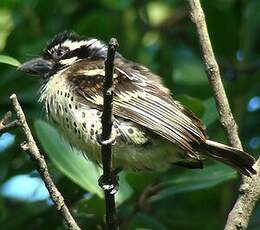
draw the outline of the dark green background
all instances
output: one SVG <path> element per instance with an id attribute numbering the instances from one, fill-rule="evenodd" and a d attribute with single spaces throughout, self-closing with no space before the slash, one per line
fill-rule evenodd
<path id="1" fill-rule="evenodd" d="M 52 36 L 64 30 L 73 30 L 82 35 L 99 38 L 106 42 L 112 37 L 116 37 L 120 45 L 119 50 L 126 58 L 142 63 L 161 76 L 166 85 L 172 90 L 173 95 L 196 113 L 208 126 L 207 133 L 211 139 L 226 143 L 226 139 L 219 123 L 211 91 L 203 67 L 198 41 L 193 24 L 189 20 L 187 6 L 180 0 L 151 1 L 125 0 L 78 1 L 48 0 L 0 0 L 0 53 L 14 57 L 22 62 L 38 55 Z M 199 229 L 212 230 L 223 229 L 227 215 L 236 198 L 239 181 L 233 170 L 211 161 L 206 161 L 206 168 L 202 171 L 180 169 L 175 167 L 168 172 L 157 174 L 144 174 L 126 173 L 120 178 L 121 192 L 119 202 L 119 213 L 120 221 L 126 221 L 143 191 L 153 184 L 161 183 L 163 189 L 147 200 L 130 219 L 128 229 Z M 240 136 L 245 149 L 258 157 L 260 146 L 260 33 L 260 0 L 203 0 L 202 5 L 205 12 L 211 40 L 221 71 L 226 90 L 234 115 L 239 126 Z M 66 147 L 57 145 L 57 134 L 45 123 L 35 120 L 44 119 L 37 101 L 37 92 L 40 86 L 39 79 L 18 72 L 12 67 L 0 64 L 0 116 L 12 108 L 8 97 L 13 93 L 17 94 L 24 109 L 33 132 L 42 150 L 46 155 L 51 174 L 82 229 L 95 229 L 103 225 L 103 212 L 104 204 L 97 186 L 97 175 L 91 164 L 81 165 L 80 159 L 75 159 Z M 0 225 L 2 229 L 64 229 L 64 224 L 53 206 L 45 200 L 34 202 L 12 198 L 2 194 L 0 198 Z M 11 131 L 16 141 L 0 152 L 0 187 L 16 175 L 29 174 L 33 177 L 38 177 L 37 173 L 32 173 L 36 167 L 19 147 L 24 138 L 20 130 Z M 260 207 L 258 203 L 248 226 L 250 230 L 260 229 Z M 86 170 L 71 172 L 74 165 L 78 168 L 82 167 Z"/>

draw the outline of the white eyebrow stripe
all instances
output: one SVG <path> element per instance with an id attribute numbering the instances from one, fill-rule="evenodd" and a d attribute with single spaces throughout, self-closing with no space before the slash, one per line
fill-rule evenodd
<path id="1" fill-rule="evenodd" d="M 56 49 L 61 46 L 63 46 L 67 47 L 71 50 L 74 50 L 79 48 L 84 45 L 86 45 L 87 41 L 83 40 L 84 41 L 73 41 L 67 40 L 61 44 L 56 45 L 54 48 L 55 49 Z"/>
<path id="2" fill-rule="evenodd" d="M 74 58 L 63 59 L 65 60 L 60 60 L 60 63 L 64 65 L 69 65 L 74 63 L 77 59 L 77 57 L 72 57 Z"/>
<path id="3" fill-rule="evenodd" d="M 72 51 L 77 49 L 81 47 L 82 46 L 89 46 L 89 48 L 102 48 L 103 46 L 103 45 L 99 40 L 95 39 L 91 39 L 89 40 L 75 41 L 67 40 L 65 41 L 61 44 L 56 45 L 53 49 L 56 49 L 61 46 L 67 47 Z"/>

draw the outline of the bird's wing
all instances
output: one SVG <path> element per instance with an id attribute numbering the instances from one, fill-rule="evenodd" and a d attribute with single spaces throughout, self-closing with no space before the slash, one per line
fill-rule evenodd
<path id="1" fill-rule="evenodd" d="M 113 111 L 114 116 L 116 116 L 133 121 L 159 135 L 178 145 L 189 153 L 191 157 L 197 156 L 192 146 L 195 143 L 199 143 L 205 140 L 204 128 L 200 121 L 188 110 L 179 103 L 174 101 L 169 94 L 168 89 L 161 85 L 159 77 L 151 72 L 147 69 L 132 62 L 115 59 L 114 80 L 114 88 Z M 102 84 L 104 77 L 104 65 L 103 61 L 83 61 L 76 64 L 72 69 L 68 69 L 66 74 L 68 79 L 83 101 L 82 103 L 87 103 L 94 107 L 102 109 L 103 100 L 102 91 Z"/>

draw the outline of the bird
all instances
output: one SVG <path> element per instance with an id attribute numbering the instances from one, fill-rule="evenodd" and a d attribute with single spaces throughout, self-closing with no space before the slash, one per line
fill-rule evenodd
<path id="1" fill-rule="evenodd" d="M 250 176 L 257 173 L 253 167 L 255 160 L 250 154 L 235 148 L 208 139 L 203 123 L 187 108 L 178 101 L 174 99 L 170 91 L 163 83 L 161 78 L 143 65 L 136 63 L 125 58 L 118 52 L 116 52 L 114 62 L 113 85 L 114 92 L 112 117 L 113 121 L 111 135 L 113 140 L 112 157 L 112 166 L 113 170 L 119 169 L 137 171 L 164 171 L 175 165 L 193 169 L 203 169 L 203 159 L 208 158 L 219 161 L 230 166 L 243 175 Z M 21 65 L 20 70 L 33 75 L 40 76 L 42 84 L 39 93 L 39 101 L 42 105 L 49 121 L 57 127 L 64 138 L 75 148 L 79 150 L 90 160 L 100 165 L 102 161 L 100 150 L 101 146 L 99 139 L 102 132 L 102 125 L 101 121 L 103 109 L 103 96 L 102 91 L 105 74 L 105 61 L 108 49 L 107 45 L 98 39 L 85 37 L 69 31 L 65 31 L 55 35 L 48 43 L 40 56 L 28 61 Z"/>

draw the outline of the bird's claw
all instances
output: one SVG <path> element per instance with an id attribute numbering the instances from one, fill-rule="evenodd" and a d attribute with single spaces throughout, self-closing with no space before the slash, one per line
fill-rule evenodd
<path id="1" fill-rule="evenodd" d="M 97 134 L 97 142 L 101 145 L 106 145 L 110 144 L 114 145 L 115 143 L 115 138 L 114 137 L 110 137 L 110 138 L 106 140 L 102 140 L 101 135 L 99 134 Z"/>
<path id="2" fill-rule="evenodd" d="M 118 180 L 118 176 L 113 174 L 112 172 L 111 176 L 107 182 L 106 180 L 105 182 L 104 177 L 103 175 L 99 178 L 98 183 L 101 188 L 105 191 L 109 191 L 110 194 L 114 194 L 118 191 L 119 187 Z"/>

